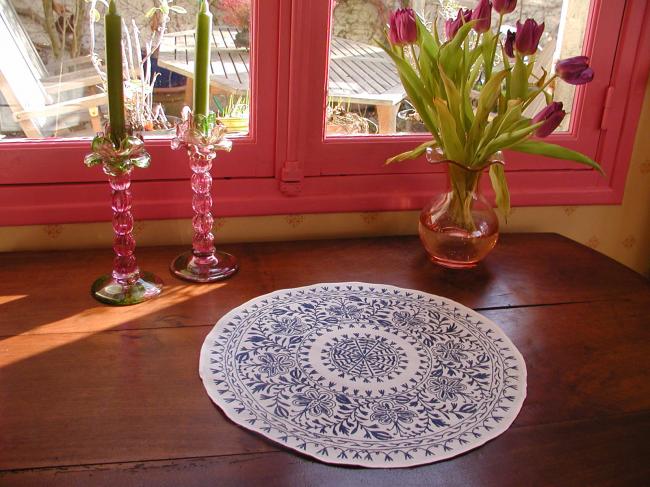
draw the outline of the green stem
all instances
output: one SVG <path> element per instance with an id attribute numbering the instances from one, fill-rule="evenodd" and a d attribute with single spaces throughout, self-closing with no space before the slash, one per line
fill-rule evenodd
<path id="1" fill-rule="evenodd" d="M 555 73 L 541 88 L 532 95 L 529 98 L 522 106 L 522 111 L 526 109 L 535 99 L 538 96 L 558 77 Z"/>
<path id="2" fill-rule="evenodd" d="M 450 164 L 448 168 L 448 174 L 451 192 L 451 199 L 449 208 L 450 216 L 455 225 L 471 233 L 476 230 L 476 228 L 472 214 L 472 206 L 480 177 L 482 172 L 473 172 L 454 165 Z"/>

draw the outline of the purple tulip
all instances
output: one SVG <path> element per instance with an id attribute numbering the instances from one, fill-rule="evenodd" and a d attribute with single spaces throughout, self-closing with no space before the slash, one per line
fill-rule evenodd
<path id="1" fill-rule="evenodd" d="M 532 55 L 536 53 L 541 36 L 544 30 L 545 23 L 538 24 L 534 19 L 527 19 L 522 25 L 518 20 L 516 24 L 517 28 L 515 44 L 516 50 L 523 55 Z"/>
<path id="2" fill-rule="evenodd" d="M 517 0 L 492 0 L 493 4 L 493 7 L 498 14 L 504 15 L 513 12 L 515 9 L 517 4 Z"/>
<path id="3" fill-rule="evenodd" d="M 578 56 L 557 61 L 555 70 L 557 75 L 566 82 L 573 85 L 580 85 L 588 83 L 592 81 L 594 77 L 594 71 L 589 65 L 589 58 L 586 56 Z"/>
<path id="4" fill-rule="evenodd" d="M 505 54 L 511 58 L 515 58 L 514 49 L 514 45 L 516 36 L 515 32 L 508 30 L 506 36 L 505 42 L 504 45 Z"/>
<path id="5" fill-rule="evenodd" d="M 472 16 L 472 11 L 469 9 L 459 9 L 457 15 L 456 19 L 449 19 L 445 21 L 445 31 L 446 37 L 448 41 L 452 39 L 456 34 L 463 24 L 469 22 Z"/>
<path id="6" fill-rule="evenodd" d="M 401 45 L 412 44 L 416 42 L 418 33 L 414 9 L 408 8 L 397 9 L 397 10 L 391 14 L 390 21 L 389 39 L 392 45 Z"/>
<path id="7" fill-rule="evenodd" d="M 492 5 L 489 0 L 479 0 L 479 2 L 473 11 L 472 14 L 471 20 L 477 20 L 476 24 L 474 24 L 473 29 L 478 33 L 483 33 L 489 31 L 491 25 Z"/>
<path id="8" fill-rule="evenodd" d="M 540 122 L 544 123 L 536 130 L 535 135 L 541 138 L 547 137 L 549 135 L 559 126 L 566 115 L 566 113 L 563 109 L 563 102 L 553 102 L 548 105 L 533 118 L 533 123 L 536 124 Z"/>

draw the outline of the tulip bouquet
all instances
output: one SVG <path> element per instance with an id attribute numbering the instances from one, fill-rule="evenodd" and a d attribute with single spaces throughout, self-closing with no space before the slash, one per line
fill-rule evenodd
<path id="1" fill-rule="evenodd" d="M 503 163 L 494 164 L 503 149 L 569 160 L 585 164 L 602 172 L 598 164 L 583 154 L 538 139 L 549 135 L 559 126 L 566 114 L 561 102 L 554 102 L 551 87 L 557 78 L 574 85 L 589 83 L 595 75 L 586 56 L 557 61 L 553 75 L 542 68 L 540 76 L 534 75 L 535 57 L 544 26 L 531 19 L 516 23 L 516 32 L 508 31 L 504 36 L 500 33 L 504 16 L 515 9 L 518 0 L 480 0 L 474 9 L 460 9 L 456 17 L 444 22 L 444 40 L 439 33 L 435 22 L 430 30 L 411 8 L 401 8 L 392 13 L 386 43 L 380 45 L 394 61 L 409 99 L 432 135 L 431 140 L 410 151 L 391 158 L 387 163 L 420 157 L 426 153 L 430 161 L 437 155 L 440 161 L 449 162 L 450 187 L 457 198 L 456 217 L 460 226 L 472 227 L 468 201 L 481 171 L 488 168 L 499 208 L 507 215 L 510 205 Z M 533 101 L 543 96 L 547 106 L 531 119 L 524 112 Z M 499 18 L 496 30 L 491 30 L 493 9 Z M 497 51 L 503 61 L 496 65 Z"/>

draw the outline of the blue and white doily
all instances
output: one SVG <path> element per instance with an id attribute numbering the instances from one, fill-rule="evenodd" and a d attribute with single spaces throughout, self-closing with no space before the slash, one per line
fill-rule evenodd
<path id="1" fill-rule="evenodd" d="M 435 462 L 471 450 L 504 432 L 514 420 L 521 407 L 526 394 L 526 368 L 522 356 L 497 325 L 472 310 L 450 300 L 422 292 L 383 285 L 339 282 L 278 291 L 255 299 L 226 314 L 207 336 L 200 354 L 200 374 L 210 397 L 233 421 L 283 445 L 326 462 L 379 468 L 411 466 Z"/>

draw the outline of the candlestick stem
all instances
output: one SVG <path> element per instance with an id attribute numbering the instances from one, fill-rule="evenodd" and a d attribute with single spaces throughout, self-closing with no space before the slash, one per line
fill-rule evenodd
<path id="1" fill-rule="evenodd" d="M 98 300 L 104 303 L 114 305 L 127 305 L 136 304 L 158 296 L 162 292 L 163 283 L 158 277 L 150 273 L 140 271 L 137 264 L 135 254 L 135 240 L 132 233 L 134 220 L 131 212 L 132 198 L 130 190 L 131 181 L 130 170 L 118 173 L 111 168 L 105 166 L 104 171 L 108 176 L 109 182 L 112 192 L 112 205 L 113 213 L 112 224 L 114 232 L 113 249 L 115 253 L 112 273 L 101 277 L 94 282 L 91 289 L 92 295 Z"/>
<path id="2" fill-rule="evenodd" d="M 192 222 L 194 232 L 192 250 L 177 257 L 171 264 L 171 270 L 176 276 L 189 281 L 206 283 L 225 279 L 238 271 L 238 265 L 236 258 L 228 253 L 217 251 L 214 246 L 214 237 L 212 230 L 214 219 L 211 213 L 212 203 L 211 189 L 212 183 L 212 177 L 210 172 L 215 152 L 206 154 L 198 152 L 190 153 L 190 159 L 192 198 L 192 206 L 195 213 Z"/>

